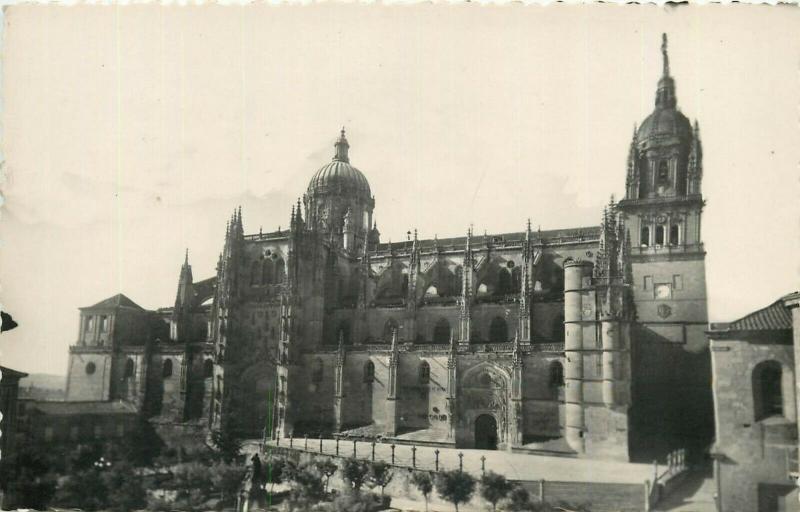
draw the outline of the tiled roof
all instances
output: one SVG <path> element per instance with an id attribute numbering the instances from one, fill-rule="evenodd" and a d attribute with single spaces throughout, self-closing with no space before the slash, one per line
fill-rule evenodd
<path id="1" fill-rule="evenodd" d="M 89 307 L 81 308 L 82 309 L 108 308 L 127 307 L 142 310 L 144 309 L 123 294 L 120 293 L 97 303 Z"/>
<path id="2" fill-rule="evenodd" d="M 0 365 L 0 372 L 3 376 L 7 376 L 10 378 L 16 377 L 17 378 L 23 378 L 29 375 L 26 373 L 15 370 Z"/>
<path id="3" fill-rule="evenodd" d="M 41 412 L 48 415 L 94 415 L 117 414 L 134 414 L 138 411 L 133 404 L 119 400 L 117 401 L 39 401 L 35 403 L 34 407 Z"/>
<path id="4" fill-rule="evenodd" d="M 790 311 L 784 304 L 784 298 L 782 298 L 766 307 L 749 314 L 729 324 L 728 331 L 754 331 L 777 330 L 792 330 L 792 319 Z"/>

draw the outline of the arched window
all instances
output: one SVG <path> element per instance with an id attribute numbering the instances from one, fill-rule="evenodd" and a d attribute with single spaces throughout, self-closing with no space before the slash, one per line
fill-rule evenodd
<path id="1" fill-rule="evenodd" d="M 680 244 L 680 232 L 679 225 L 673 223 L 670 227 L 669 244 L 675 246 Z"/>
<path id="2" fill-rule="evenodd" d="M 392 341 L 393 333 L 398 330 L 398 323 L 393 319 L 388 319 L 385 324 L 383 334 L 383 340 L 387 343 Z"/>
<path id="3" fill-rule="evenodd" d="M 665 225 L 657 225 L 655 233 L 655 245 L 660 246 L 664 245 L 665 241 Z"/>
<path id="4" fill-rule="evenodd" d="M 504 318 L 498 316 L 493 319 L 490 324 L 489 341 L 491 343 L 504 343 L 508 341 L 508 331 L 507 324 Z"/>
<path id="5" fill-rule="evenodd" d="M 668 186 L 670 182 L 669 169 L 668 160 L 660 160 L 659 164 L 657 176 L 657 184 L 663 186 Z"/>
<path id="6" fill-rule="evenodd" d="M 164 378 L 168 378 L 172 376 L 173 372 L 173 364 L 171 359 L 166 359 L 163 363 L 162 371 L 162 375 Z"/>
<path id="7" fill-rule="evenodd" d="M 262 265 L 262 284 L 266 285 L 274 282 L 274 266 L 272 260 L 269 258 L 265 258 Z"/>
<path id="8" fill-rule="evenodd" d="M 367 361 L 364 366 L 363 375 L 363 381 L 366 383 L 370 383 L 374 382 L 374 377 L 375 369 L 374 365 L 372 361 Z"/>
<path id="9" fill-rule="evenodd" d="M 126 378 L 128 378 L 133 377 L 135 368 L 134 366 L 134 362 L 132 358 L 128 358 L 125 365 L 124 376 Z"/>
<path id="10" fill-rule="evenodd" d="M 94 362 L 88 362 L 85 367 L 85 371 L 87 375 L 91 375 L 95 373 L 96 369 L 96 366 Z"/>
<path id="11" fill-rule="evenodd" d="M 420 384 L 428 384 L 430 380 L 430 368 L 429 364 L 424 360 L 419 367 L 419 380 Z"/>
<path id="12" fill-rule="evenodd" d="M 409 283 L 409 278 L 408 274 L 403 273 L 405 274 L 402 274 L 401 289 L 401 293 L 404 298 L 408 293 Z"/>
<path id="13" fill-rule="evenodd" d="M 640 235 L 640 245 L 644 247 L 646 247 L 650 245 L 650 231 L 649 227 L 645 227 L 647 226 L 641 228 Z"/>
<path id="14" fill-rule="evenodd" d="M 508 295 L 511 291 L 511 275 L 509 270 L 505 268 L 500 268 L 498 275 L 498 280 L 496 292 L 497 295 Z"/>
<path id="15" fill-rule="evenodd" d="M 759 363 L 753 370 L 752 379 L 754 406 L 754 418 L 756 422 L 771 416 L 783 416 L 782 369 L 779 362 L 772 360 Z"/>
<path id="16" fill-rule="evenodd" d="M 204 363 L 204 371 L 203 369 L 204 378 L 211 378 L 213 375 L 213 363 L 211 359 L 206 359 Z"/>
<path id="17" fill-rule="evenodd" d="M 565 332 L 564 319 L 563 315 L 558 315 L 553 321 L 551 335 L 553 341 L 557 343 L 561 343 L 565 341 Z"/>
<path id="18" fill-rule="evenodd" d="M 564 377 L 563 366 L 559 361 L 555 361 L 550 364 L 549 371 L 549 383 L 551 387 L 559 387 L 564 386 Z"/>
<path id="19" fill-rule="evenodd" d="M 251 278 L 250 285 L 256 285 L 261 284 L 261 262 L 257 260 L 252 263 L 251 268 Z"/>
<path id="20" fill-rule="evenodd" d="M 275 284 L 282 284 L 285 280 L 286 275 L 285 268 L 285 263 L 282 258 L 278 258 L 275 263 Z"/>
<path id="21" fill-rule="evenodd" d="M 323 364 L 322 360 L 318 358 L 315 362 L 312 373 L 312 383 L 318 384 L 322 382 L 323 378 Z"/>
<path id="22" fill-rule="evenodd" d="M 449 343 L 451 330 L 449 322 L 444 318 L 440 318 L 435 325 L 433 332 L 433 342 L 439 344 L 444 344 Z"/>

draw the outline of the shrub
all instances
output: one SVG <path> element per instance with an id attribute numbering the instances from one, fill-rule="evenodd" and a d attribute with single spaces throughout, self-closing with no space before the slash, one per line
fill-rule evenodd
<path id="1" fill-rule="evenodd" d="M 207 499 L 206 494 L 203 490 L 197 489 L 192 489 L 181 493 L 174 503 L 174 509 L 183 510 L 201 510 Z"/>
<path id="2" fill-rule="evenodd" d="M 244 467 L 235 464 L 231 464 L 223 462 L 219 462 L 209 467 L 209 480 L 214 491 L 218 492 L 220 496 L 220 500 L 224 503 L 237 493 L 242 484 L 246 471 Z"/>
<path id="3" fill-rule="evenodd" d="M 199 489 L 207 493 L 212 488 L 210 476 L 209 467 L 199 462 L 179 463 L 172 468 L 173 478 L 173 486 L 180 491 L 188 491 L 194 489 Z"/>
<path id="4" fill-rule="evenodd" d="M 412 482 L 419 491 L 423 494 L 425 501 L 426 512 L 428 511 L 429 498 L 433 488 L 433 482 L 429 472 L 415 472 L 412 476 Z"/>
<path id="5" fill-rule="evenodd" d="M 147 496 L 147 510 L 153 512 L 171 512 L 173 509 L 173 504 L 169 501 L 162 497 L 154 496 Z"/>
<path id="6" fill-rule="evenodd" d="M 108 489 L 98 469 L 93 468 L 82 471 L 78 471 L 66 477 L 56 491 L 54 501 L 58 506 L 73 508 L 78 508 L 89 511 L 101 510 L 108 507 Z"/>
<path id="7" fill-rule="evenodd" d="M 85 471 L 91 469 L 94 465 L 104 454 L 102 446 L 99 443 L 79 444 L 68 456 L 68 465 L 71 473 Z"/>
<path id="8" fill-rule="evenodd" d="M 129 464 L 121 463 L 113 466 L 111 470 L 103 473 L 103 477 L 104 483 L 108 491 L 108 501 L 111 508 L 114 512 L 127 512 L 134 510 L 141 509 L 146 503 L 146 492 L 142 484 L 141 478 L 137 475 Z"/>
<path id="9" fill-rule="evenodd" d="M 334 512 L 369 512 L 380 509 L 382 504 L 382 499 L 371 493 L 361 493 L 349 492 L 336 497 L 333 501 L 330 508 Z"/>
<path id="10" fill-rule="evenodd" d="M 355 493 L 359 493 L 366 479 L 369 469 L 368 465 L 365 461 L 361 461 L 351 458 L 342 460 L 342 475 L 344 479 Z"/>
<path id="11" fill-rule="evenodd" d="M 492 505 L 492 510 L 496 512 L 497 503 L 508 495 L 512 488 L 511 484 L 507 480 L 504 476 L 490 471 L 484 474 L 480 481 L 480 491 L 482 498 Z"/>
<path id="12" fill-rule="evenodd" d="M 467 473 L 457 470 L 452 470 L 439 473 L 436 479 L 436 490 L 441 498 L 453 504 L 457 512 L 459 504 L 467 502 L 471 499 L 475 489 L 475 479 Z"/>

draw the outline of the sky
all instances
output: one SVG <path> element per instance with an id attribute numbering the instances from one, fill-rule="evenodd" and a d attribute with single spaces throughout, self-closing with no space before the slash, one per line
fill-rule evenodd
<path id="1" fill-rule="evenodd" d="M 627 153 L 633 127 L 652 111 L 661 64 L 661 32 L 668 32 L 671 71 L 676 80 L 679 107 L 690 119 L 699 121 L 704 151 L 704 223 L 710 320 L 730 321 L 798 289 L 798 119 L 800 43 L 795 31 L 800 13 L 792 8 L 747 5 L 658 7 L 650 5 L 532 6 L 429 5 L 391 6 L 349 4 L 166 7 L 152 4 L 127 6 L 12 6 L 5 10 L 3 41 L 3 205 L 0 229 L 0 301 L 21 325 L 0 337 L 0 363 L 27 372 L 65 373 L 68 347 L 78 338 L 78 309 L 120 292 L 147 309 L 172 305 L 186 248 L 197 280 L 212 276 L 230 213 L 241 204 L 246 233 L 288 226 L 291 205 L 304 192 L 313 173 L 333 157 L 333 144 L 340 128 L 346 126 L 352 163 L 366 174 L 376 200 L 375 216 L 383 239 L 402 240 L 415 227 L 423 237 L 462 235 L 471 223 L 477 232 L 522 231 L 528 218 L 543 229 L 596 225 L 610 194 L 623 195 Z"/>

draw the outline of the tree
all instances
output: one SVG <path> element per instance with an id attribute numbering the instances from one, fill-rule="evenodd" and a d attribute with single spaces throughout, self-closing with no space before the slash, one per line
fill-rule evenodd
<path id="1" fill-rule="evenodd" d="M 491 503 L 493 511 L 496 511 L 497 503 L 508 495 L 512 488 L 511 484 L 507 480 L 503 475 L 488 471 L 482 477 L 480 481 L 480 491 L 482 498 Z"/>
<path id="2" fill-rule="evenodd" d="M 366 479 L 369 470 L 368 463 L 352 458 L 342 460 L 342 475 L 344 479 L 350 486 L 353 492 L 359 493 Z"/>
<path id="3" fill-rule="evenodd" d="M 518 485 L 513 485 L 509 497 L 510 498 L 509 509 L 513 512 L 521 512 L 530 510 L 532 506 L 530 500 L 530 496 L 527 490 L 523 487 Z"/>
<path id="4" fill-rule="evenodd" d="M 315 504 L 320 502 L 324 496 L 324 492 L 321 475 L 312 461 L 307 461 L 292 468 L 291 474 L 292 484 L 292 488 L 289 499 L 290 508 L 297 510 L 308 510 Z"/>
<path id="5" fill-rule="evenodd" d="M 429 498 L 433 488 L 433 482 L 429 472 L 415 472 L 412 476 L 412 482 L 424 497 L 425 501 L 425 510 L 428 511 Z"/>
<path id="6" fill-rule="evenodd" d="M 58 457 L 55 461 L 52 453 L 35 446 L 26 446 L 26 449 L 19 452 L 13 458 L 3 457 L 0 461 L 0 487 L 7 495 L 12 505 L 19 508 L 46 509 L 48 504 L 55 494 L 57 485 L 55 475 L 64 471 L 64 457 Z"/>
<path id="7" fill-rule="evenodd" d="M 37 510 L 45 510 L 57 491 L 57 484 L 55 476 L 51 473 L 47 473 L 39 474 L 30 468 L 23 468 L 18 473 L 16 479 L 7 482 L 6 490 L 10 492 L 14 498 L 14 506 L 18 508 L 29 508 Z"/>
<path id="8" fill-rule="evenodd" d="M 385 487 L 390 483 L 394 475 L 390 465 L 382 461 L 370 463 L 367 478 L 372 487 L 380 486 L 381 490 L 381 499 L 383 499 Z"/>
<path id="9" fill-rule="evenodd" d="M 288 472 L 287 462 L 286 458 L 273 456 L 266 464 L 266 469 L 263 471 L 265 483 L 270 483 L 270 492 L 272 492 L 275 484 L 280 484 L 286 479 L 288 479 Z"/>
<path id="10" fill-rule="evenodd" d="M 212 442 L 223 461 L 230 463 L 240 455 L 241 447 L 241 441 L 229 419 L 222 422 L 220 429 L 212 432 Z"/>
<path id="11" fill-rule="evenodd" d="M 135 473 L 134 469 L 130 464 L 122 462 L 114 465 L 111 470 L 103 473 L 103 479 L 108 492 L 108 501 L 111 509 L 117 512 L 128 512 L 143 508 L 146 504 L 146 492 L 142 484 L 141 477 Z"/>
<path id="12" fill-rule="evenodd" d="M 436 489 L 440 497 L 454 505 L 456 512 L 458 512 L 458 505 L 469 501 L 474 493 L 475 487 L 475 479 L 467 473 L 457 470 L 452 470 L 439 473 L 436 479 Z"/>
<path id="13" fill-rule="evenodd" d="M 319 472 L 325 477 L 325 481 L 324 490 L 327 494 L 329 482 L 330 477 L 334 475 L 338 469 L 337 465 L 328 457 L 319 457 L 315 459 L 315 463 Z"/>
<path id="14" fill-rule="evenodd" d="M 160 454 L 165 446 L 163 440 L 159 436 L 150 422 L 141 416 L 137 421 L 133 430 L 125 436 L 125 439 L 120 448 L 122 458 L 134 466 L 138 467 L 151 466 Z"/>

